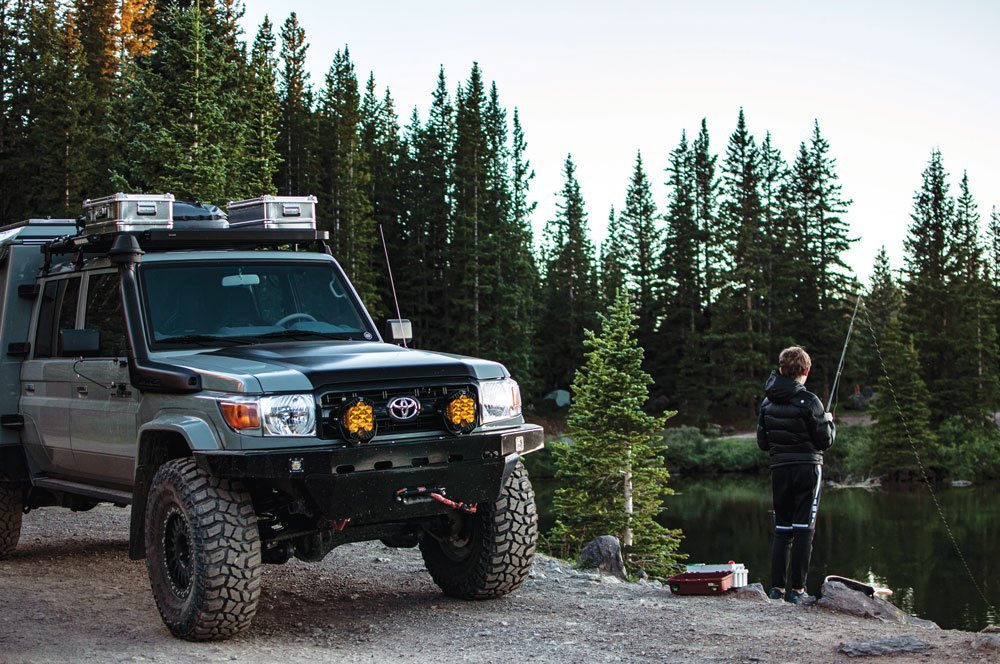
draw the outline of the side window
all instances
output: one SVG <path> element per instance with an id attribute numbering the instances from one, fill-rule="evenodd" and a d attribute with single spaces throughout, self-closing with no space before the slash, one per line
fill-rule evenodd
<path id="1" fill-rule="evenodd" d="M 35 359 L 49 358 L 58 355 L 59 329 L 75 329 L 78 306 L 81 277 L 50 281 L 46 283 L 42 293 L 42 300 L 39 314 L 33 355 Z"/>
<path id="2" fill-rule="evenodd" d="M 127 353 L 127 345 L 122 308 L 122 302 L 119 292 L 119 277 L 116 272 L 90 275 L 87 297 L 85 328 L 99 330 L 101 344 L 100 357 L 118 357 Z"/>

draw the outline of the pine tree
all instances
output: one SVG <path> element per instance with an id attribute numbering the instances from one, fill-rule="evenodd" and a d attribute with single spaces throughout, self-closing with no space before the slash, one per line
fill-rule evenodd
<path id="1" fill-rule="evenodd" d="M 25 80 L 22 69 L 25 62 L 23 56 L 27 3 L 3 1 L 0 5 L 0 226 L 17 221 L 25 208 L 24 197 L 25 192 L 20 182 L 20 169 L 19 165 L 20 143 L 23 138 L 23 115 L 20 111 L 19 98 L 23 97 L 22 85 Z"/>
<path id="2" fill-rule="evenodd" d="M 539 272 L 533 249 L 532 215 L 537 204 L 529 198 L 530 184 L 535 175 L 527 156 L 527 143 L 517 108 L 513 110 L 510 156 L 510 184 L 509 219 L 511 250 L 512 254 L 505 282 L 514 308 L 508 312 L 510 318 L 503 327 L 506 331 L 504 338 L 505 349 L 502 355 L 510 371 L 521 383 L 525 392 L 531 394 L 536 392 L 538 379 L 534 353 L 529 340 L 534 338 L 538 313 Z"/>
<path id="3" fill-rule="evenodd" d="M 421 126 L 415 110 L 410 125 L 410 142 L 413 152 L 413 197 L 409 236 L 413 245 L 411 249 L 419 263 L 419 268 L 412 273 L 414 293 L 418 296 L 412 306 L 414 323 L 414 344 L 419 347 L 444 350 L 449 348 L 451 334 L 441 323 L 450 291 L 446 273 L 448 266 L 448 247 L 452 205 L 452 173 L 454 161 L 455 122 L 453 105 L 449 96 L 445 72 L 440 68 L 427 122 Z"/>
<path id="4" fill-rule="evenodd" d="M 314 140 L 316 134 L 312 114 L 313 94 L 306 65 L 306 53 L 308 49 L 304 29 L 300 26 L 296 13 L 292 12 L 282 26 L 280 58 L 282 64 L 278 83 L 280 116 L 278 147 L 280 162 L 276 178 L 277 190 L 284 195 L 300 195 L 317 190 L 317 169 Z"/>
<path id="5" fill-rule="evenodd" d="M 160 0 L 121 0 L 120 5 L 118 39 L 119 69 L 126 68 L 138 60 L 149 56 L 155 44 L 155 38 L 153 34 L 153 15 Z"/>
<path id="6" fill-rule="evenodd" d="M 374 76 L 370 73 L 360 107 L 361 123 L 361 153 L 365 161 L 365 170 L 370 174 L 367 195 L 371 205 L 373 221 L 384 237 L 392 265 L 401 270 L 400 275 L 410 275 L 420 267 L 408 261 L 414 245 L 408 241 L 409 219 L 406 200 L 408 184 L 407 175 L 410 169 L 406 143 L 400 135 L 399 123 L 392 97 L 387 88 L 381 100 L 377 92 Z M 375 252 L 376 279 L 382 311 L 373 311 L 373 315 L 389 312 L 394 319 L 396 314 L 392 291 L 382 251 L 376 243 Z M 403 303 L 410 304 L 413 295 L 407 278 L 396 285 Z"/>
<path id="7" fill-rule="evenodd" d="M 347 47 L 342 51 L 337 51 L 321 92 L 316 122 L 318 131 L 320 204 L 317 213 L 330 230 L 335 255 L 341 263 L 366 306 L 377 311 L 380 306 L 376 284 L 376 251 L 379 242 L 368 195 L 370 176 L 366 167 L 367 158 L 361 151 L 361 117 L 359 88 Z"/>
<path id="8" fill-rule="evenodd" d="M 452 349 L 461 353 L 475 355 L 480 353 L 484 323 L 483 300 L 493 285 L 486 283 L 482 273 L 482 264 L 489 261 L 484 242 L 484 221 L 486 198 L 488 163 L 487 137 L 484 117 L 486 104 L 485 87 L 478 64 L 474 63 L 468 81 L 458 89 L 456 108 L 453 181 L 454 185 L 454 209 L 448 259 L 448 282 L 451 286 L 451 295 L 445 315 L 453 334 Z"/>
<path id="9" fill-rule="evenodd" d="M 110 190 L 109 166 L 116 161 L 112 122 L 115 104 L 120 102 L 119 69 L 119 47 L 118 0 L 75 0 L 74 5 L 78 23 L 82 62 L 78 75 L 84 91 L 80 101 L 81 122 L 86 125 L 87 133 L 86 145 L 81 145 L 85 166 L 81 175 L 81 188 L 88 197 L 95 197 Z"/>
<path id="10" fill-rule="evenodd" d="M 280 160 L 277 146 L 280 112 L 280 104 L 276 88 L 277 80 L 277 60 L 275 56 L 276 41 L 270 19 L 265 15 L 255 38 L 250 55 L 250 76 L 249 97 L 246 101 L 248 113 L 245 130 L 246 178 L 247 195 L 252 196 L 275 193 L 274 180 Z"/>
<path id="11" fill-rule="evenodd" d="M 950 306 L 948 338 L 951 342 L 949 374 L 942 379 L 940 386 L 946 390 L 947 407 L 953 415 L 961 419 L 963 426 L 979 428 L 993 426 L 993 415 L 998 405 L 997 351 L 996 304 L 982 245 L 979 238 L 980 217 L 976 203 L 970 192 L 968 176 L 966 172 L 960 181 L 959 196 L 956 200 L 952 227 L 949 233 L 948 257 L 950 278 L 948 288 Z"/>
<path id="12" fill-rule="evenodd" d="M 614 206 L 609 213 L 606 238 L 600 247 L 599 262 L 600 276 L 600 304 L 602 310 L 610 309 L 620 291 L 627 288 L 626 279 L 628 269 L 626 252 L 623 241 L 624 233 L 621 227 L 620 217 L 615 214 Z"/>
<path id="13" fill-rule="evenodd" d="M 647 176 L 644 169 L 641 153 L 637 153 L 636 159 L 619 222 L 621 228 L 628 286 L 632 293 L 638 315 L 638 341 L 645 348 L 652 345 L 652 336 L 657 324 L 661 285 L 659 277 L 658 260 L 662 255 L 662 241 L 661 231 L 657 223 L 658 215 Z"/>
<path id="14" fill-rule="evenodd" d="M 661 432 L 666 417 L 653 417 L 644 411 L 652 378 L 642 370 L 643 350 L 635 341 L 636 319 L 626 291 L 621 291 L 607 317 L 601 316 L 601 330 L 597 334 L 588 330 L 586 337 L 586 362 L 576 373 L 573 384 L 574 400 L 568 418 L 568 436 L 573 441 L 554 448 L 563 486 L 556 491 L 555 504 L 558 520 L 551 536 L 564 558 L 594 537 L 611 533 L 620 539 L 627 568 L 633 572 L 644 571 L 655 576 L 665 577 L 676 571 L 684 557 L 678 551 L 681 531 L 666 529 L 655 520 L 663 509 L 663 500 L 674 492 L 667 486 L 669 475 L 663 464 L 663 440 Z"/>
<path id="15" fill-rule="evenodd" d="M 879 380 L 873 415 L 875 421 L 872 438 L 876 442 L 873 452 L 873 465 L 876 472 L 887 474 L 894 479 L 915 480 L 921 478 L 917 455 L 928 474 L 941 467 L 937 439 L 930 425 L 930 394 L 919 372 L 919 356 L 911 339 L 906 341 L 898 321 L 892 320 L 884 338 L 876 341 L 888 371 L 888 379 L 884 374 Z"/>
<path id="16" fill-rule="evenodd" d="M 84 63 L 75 12 L 62 7 L 58 0 L 40 0 L 32 4 L 24 16 L 23 43 L 17 53 L 19 85 L 14 91 L 11 114 L 20 120 L 18 154 L 13 160 L 12 171 L 16 174 L 18 187 L 23 190 L 21 215 L 45 216 L 77 212 L 84 195 L 83 187 L 85 160 L 91 136 L 82 112 L 90 93 L 85 80 L 76 75 Z"/>
<path id="17" fill-rule="evenodd" d="M 825 395 L 829 391 L 839 356 L 838 349 L 851 312 L 857 285 L 844 261 L 844 255 L 853 241 L 848 234 L 847 224 L 843 217 L 852 201 L 843 197 L 834 158 L 830 156 L 830 145 L 822 135 L 817 120 L 804 154 L 804 159 L 796 164 L 794 188 L 798 189 L 798 213 L 812 275 L 803 279 L 804 283 L 815 284 L 815 303 L 806 303 L 805 310 L 815 311 L 817 315 L 804 318 L 800 330 L 804 338 L 812 340 L 813 372 L 821 394 Z"/>
<path id="18" fill-rule="evenodd" d="M 893 275 L 885 246 L 882 246 L 876 256 L 869 287 L 863 301 L 864 310 L 863 314 L 865 323 L 866 331 L 873 335 L 877 343 L 884 343 L 891 325 L 898 325 L 903 303 L 902 292 Z M 876 353 L 867 351 L 867 345 L 859 344 L 855 353 L 863 353 L 866 367 L 865 372 L 870 384 L 874 384 L 882 375 L 882 365 Z"/>
<path id="19" fill-rule="evenodd" d="M 950 278 L 949 237 L 954 221 L 954 201 L 949 194 L 949 185 L 940 152 L 933 149 L 929 163 L 922 173 L 922 184 L 915 194 L 912 221 L 905 244 L 907 258 L 904 269 L 905 305 L 903 316 L 903 332 L 912 338 L 917 353 L 921 361 L 921 376 L 936 401 L 932 405 L 932 423 L 938 424 L 950 415 L 951 409 L 945 398 L 945 386 L 951 373 L 952 340 L 949 335 L 949 314 L 952 309 L 948 286 Z"/>
<path id="20" fill-rule="evenodd" d="M 154 37 L 157 43 L 148 57 L 137 61 L 131 69 L 130 96 L 127 107 L 134 124 L 126 128 L 125 159 L 119 178 L 129 189 L 172 192 L 181 199 L 223 203 L 228 200 L 232 181 L 239 181 L 243 165 L 234 153 L 232 144 L 240 139 L 240 129 L 232 120 L 229 107 L 231 96 L 225 85 L 233 76 L 225 42 L 214 37 L 216 20 L 212 7 L 204 8 L 198 0 L 189 4 L 168 3 L 154 17 Z"/>
<path id="21" fill-rule="evenodd" d="M 706 120 L 702 119 L 699 133 L 691 148 L 691 166 L 694 183 L 694 217 L 698 228 L 699 258 L 698 272 L 703 282 L 703 300 L 705 304 L 715 299 L 719 286 L 719 275 L 722 268 L 724 248 L 716 230 L 718 207 L 718 183 L 716 171 L 717 157 L 711 153 L 710 140 Z"/>
<path id="22" fill-rule="evenodd" d="M 540 300 L 542 308 L 535 347 L 541 380 L 545 389 L 569 387 L 575 370 L 582 363 L 584 330 L 594 328 L 599 297 L 594 258 L 594 249 L 590 239 L 584 202 L 572 157 L 568 154 L 563 171 L 565 181 L 562 188 L 555 218 L 547 222 L 544 255 L 545 269 Z"/>
<path id="23" fill-rule="evenodd" d="M 704 235 L 696 215 L 698 187 L 693 148 L 688 145 L 686 132 L 682 132 L 678 146 L 670 153 L 667 184 L 670 194 L 667 206 L 665 235 L 660 265 L 661 280 L 664 285 L 662 320 L 654 347 L 658 350 L 649 356 L 651 371 L 655 379 L 654 392 L 679 408 L 685 416 L 695 416 L 704 391 L 705 382 L 686 372 L 696 364 L 704 364 L 700 344 L 694 343 L 705 331 L 705 311 L 708 295 L 703 268 Z M 688 352 L 698 356 L 686 358 Z"/>
<path id="24" fill-rule="evenodd" d="M 797 312 L 796 295 L 803 264 L 808 259 L 793 252 L 787 252 L 786 247 L 804 246 L 802 238 L 797 236 L 793 215 L 789 212 L 789 169 L 779 150 L 773 146 L 771 134 L 767 132 L 760 146 L 759 157 L 761 215 L 762 232 L 761 237 L 767 248 L 762 277 L 764 291 L 767 296 L 763 303 L 765 308 L 763 335 L 767 343 L 766 354 L 767 358 L 775 358 L 782 349 L 794 343 L 795 337 L 794 331 L 801 329 L 804 322 Z"/>
<path id="25" fill-rule="evenodd" d="M 719 233 L 725 252 L 725 270 L 727 275 L 712 323 L 712 336 L 716 343 L 713 355 L 714 364 L 728 372 L 722 379 L 729 398 L 745 407 L 747 413 L 752 414 L 759 399 L 760 377 L 768 359 L 764 353 L 768 345 L 764 337 L 765 311 L 761 302 L 769 296 L 764 291 L 764 271 L 769 249 L 761 236 L 761 215 L 759 153 L 754 140 L 747 129 L 742 108 L 738 117 L 737 126 L 730 138 L 723 167 L 722 184 L 722 199 L 719 216 Z"/>

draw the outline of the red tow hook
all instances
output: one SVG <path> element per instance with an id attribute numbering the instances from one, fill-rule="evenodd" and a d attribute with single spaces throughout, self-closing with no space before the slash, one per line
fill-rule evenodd
<path id="1" fill-rule="evenodd" d="M 454 509 L 462 511 L 468 514 L 475 514 L 477 510 L 477 504 L 466 504 L 462 502 L 453 501 L 440 494 L 432 492 L 428 494 L 432 498 L 437 501 Z"/>
<path id="2" fill-rule="evenodd" d="M 331 528 L 337 532 L 341 532 L 347 526 L 351 519 L 349 518 L 344 518 L 339 520 L 332 520 L 330 523 Z"/>
<path id="3" fill-rule="evenodd" d="M 447 506 L 460 511 L 470 514 L 475 514 L 477 509 L 477 504 L 468 504 L 451 500 L 444 496 L 445 492 L 444 487 L 437 487 L 431 488 L 420 486 L 419 487 L 405 488 L 397 490 L 395 495 L 397 500 L 406 504 L 412 502 L 416 499 L 430 498 Z"/>

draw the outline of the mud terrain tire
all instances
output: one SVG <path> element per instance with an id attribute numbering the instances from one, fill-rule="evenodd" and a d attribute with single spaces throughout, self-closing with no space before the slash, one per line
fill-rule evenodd
<path id="1" fill-rule="evenodd" d="M 23 505 L 23 493 L 18 487 L 0 479 L 0 559 L 4 558 L 13 553 L 19 541 L 22 523 Z"/>
<path id="2" fill-rule="evenodd" d="M 464 523 L 461 534 L 449 540 L 442 540 L 425 533 L 419 545 L 427 568 L 435 582 L 447 596 L 465 599 L 486 599 L 504 596 L 520 587 L 530 571 L 537 542 L 537 517 L 533 490 L 526 470 L 519 461 L 497 499 L 491 503 L 479 503 L 476 515 L 463 515 Z"/>
<path id="3" fill-rule="evenodd" d="M 255 614 L 261 587 L 261 549 L 256 517 L 249 495 L 238 482 L 212 477 L 198 467 L 192 458 L 170 460 L 159 468 L 151 484 L 146 510 L 145 545 L 147 568 L 155 601 L 164 623 L 175 636 L 192 641 L 219 640 L 229 638 L 249 626 Z"/>

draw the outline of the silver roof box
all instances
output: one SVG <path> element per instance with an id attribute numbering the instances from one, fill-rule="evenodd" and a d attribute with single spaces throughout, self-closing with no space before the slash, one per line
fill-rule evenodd
<path id="1" fill-rule="evenodd" d="M 282 196 L 264 195 L 256 198 L 238 201 L 230 201 L 226 207 L 229 218 L 229 227 L 235 229 L 249 229 L 256 228 L 293 230 L 298 229 L 316 229 L 316 204 L 317 200 L 315 196 Z"/>
<path id="2" fill-rule="evenodd" d="M 173 209 L 174 197 L 171 193 L 161 194 L 139 194 L 117 193 L 107 197 L 85 200 L 83 204 L 85 215 L 85 232 L 89 234 L 112 232 L 139 231 L 154 229 L 171 229 L 173 225 Z"/>

